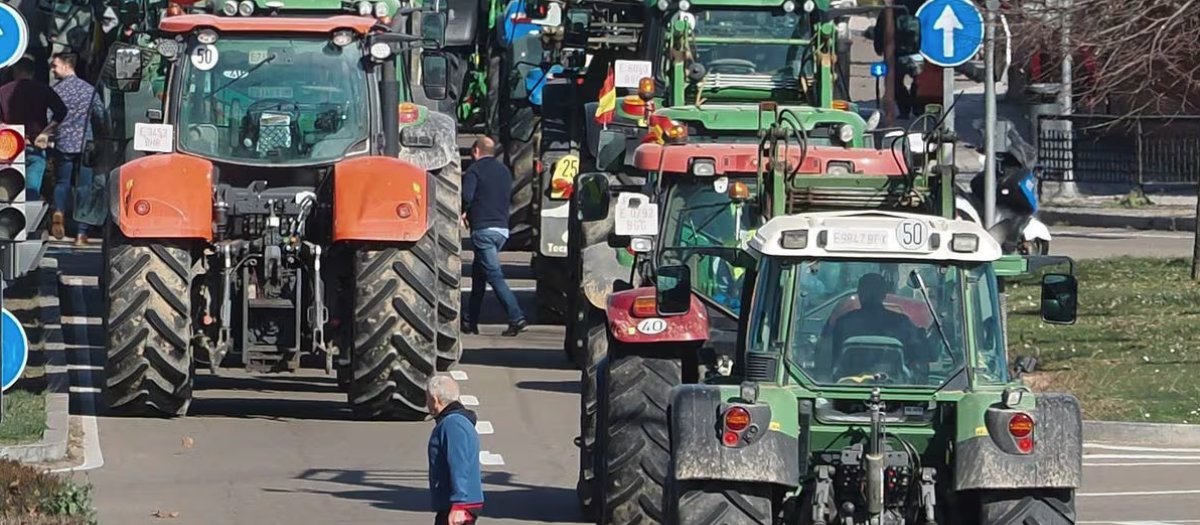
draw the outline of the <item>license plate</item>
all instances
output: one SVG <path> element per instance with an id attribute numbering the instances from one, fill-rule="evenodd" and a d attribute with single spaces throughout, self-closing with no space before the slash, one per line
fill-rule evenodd
<path id="1" fill-rule="evenodd" d="M 616 207 L 615 222 L 615 234 L 621 236 L 654 236 L 658 234 L 658 205 L 649 201 L 649 197 L 641 194 L 623 193 L 618 196 L 618 203 Z"/>
<path id="2" fill-rule="evenodd" d="M 889 232 L 885 230 L 830 230 L 827 250 L 849 250 L 853 251 L 874 250 L 887 250 L 889 246 Z"/>

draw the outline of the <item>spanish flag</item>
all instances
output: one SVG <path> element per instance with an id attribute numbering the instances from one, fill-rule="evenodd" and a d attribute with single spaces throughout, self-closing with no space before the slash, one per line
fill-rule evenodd
<path id="1" fill-rule="evenodd" d="M 595 115 L 595 122 L 606 125 L 614 120 L 616 105 L 615 80 L 615 73 L 612 65 L 610 64 L 608 70 L 607 76 L 601 91 Z"/>

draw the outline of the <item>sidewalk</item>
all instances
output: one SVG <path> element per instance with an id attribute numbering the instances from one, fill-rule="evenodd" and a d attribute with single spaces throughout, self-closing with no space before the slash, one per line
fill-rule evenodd
<path id="1" fill-rule="evenodd" d="M 1049 226 L 1066 226 L 1168 231 L 1196 231 L 1196 197 L 1155 195 L 1149 195 L 1152 204 L 1135 207 L 1125 207 L 1120 202 L 1121 196 L 1094 196 L 1068 200 L 1052 200 L 1043 202 L 1038 217 Z"/>

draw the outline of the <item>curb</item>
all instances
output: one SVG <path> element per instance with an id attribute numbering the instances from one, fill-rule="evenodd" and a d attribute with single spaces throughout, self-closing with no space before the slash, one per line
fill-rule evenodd
<path id="1" fill-rule="evenodd" d="M 1093 421 L 1083 421 L 1083 432 L 1085 441 L 1090 442 L 1153 446 L 1177 446 L 1200 447 L 1200 425 L 1182 424 L 1136 423 Z"/>
<path id="2" fill-rule="evenodd" d="M 56 258 L 44 257 L 38 269 L 38 314 L 40 325 L 35 331 L 31 345 L 40 345 L 46 357 L 47 394 L 46 399 L 46 428 L 41 441 L 31 444 L 0 447 L 0 458 L 13 460 L 24 463 L 42 463 L 60 460 L 66 456 L 68 445 L 69 421 L 69 379 L 61 328 L 61 315 L 58 296 L 59 271 Z"/>
<path id="3" fill-rule="evenodd" d="M 1043 209 L 1038 211 L 1038 216 L 1040 220 L 1048 225 L 1064 225 L 1080 227 L 1145 230 L 1196 232 L 1196 217 L 1131 216 L 1098 214 L 1093 211 L 1072 211 Z"/>

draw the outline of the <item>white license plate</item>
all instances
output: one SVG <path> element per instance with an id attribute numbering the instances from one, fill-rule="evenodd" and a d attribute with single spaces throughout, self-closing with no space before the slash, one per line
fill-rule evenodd
<path id="1" fill-rule="evenodd" d="M 830 250 L 886 250 L 889 246 L 889 232 L 885 230 L 830 230 L 827 247 Z"/>
<path id="2" fill-rule="evenodd" d="M 621 194 L 618 199 L 615 216 L 615 234 L 621 236 L 656 236 L 658 232 L 658 210 L 657 203 L 651 203 L 646 196 L 638 194 Z"/>

